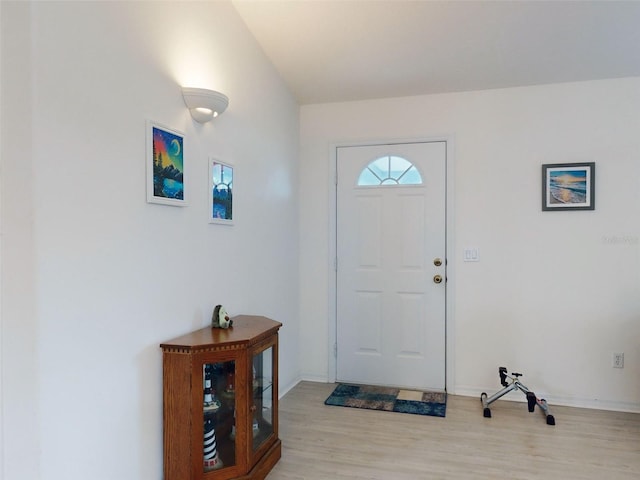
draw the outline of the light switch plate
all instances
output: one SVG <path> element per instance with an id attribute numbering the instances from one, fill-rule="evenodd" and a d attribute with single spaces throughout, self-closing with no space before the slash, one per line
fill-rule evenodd
<path id="1" fill-rule="evenodd" d="M 466 262 L 478 262 L 479 260 L 479 249 L 476 247 L 468 247 L 463 249 L 463 261 Z"/>

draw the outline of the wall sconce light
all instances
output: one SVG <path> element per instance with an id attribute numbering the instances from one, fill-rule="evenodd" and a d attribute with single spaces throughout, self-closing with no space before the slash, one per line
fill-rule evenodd
<path id="1" fill-rule="evenodd" d="M 182 87 L 182 91 L 185 104 L 189 109 L 193 119 L 200 123 L 206 123 L 224 112 L 228 106 L 229 100 L 227 96 L 221 93 L 212 90 L 197 88 Z"/>

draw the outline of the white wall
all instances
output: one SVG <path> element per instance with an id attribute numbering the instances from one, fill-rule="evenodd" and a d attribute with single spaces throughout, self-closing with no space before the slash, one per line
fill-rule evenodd
<path id="1" fill-rule="evenodd" d="M 450 326 L 453 347 L 449 382 L 449 392 L 472 395 L 499 390 L 498 365 L 525 372 L 524 382 L 554 403 L 640 411 L 640 134 L 640 78 L 625 79 L 345 103 L 302 106 L 301 111 L 301 196 L 300 213 L 301 283 L 301 336 L 306 355 L 302 359 L 303 378 L 329 379 L 328 332 L 335 321 L 331 303 L 331 224 L 333 220 L 330 144 L 335 143 L 450 135 L 454 139 L 455 161 L 453 200 L 454 251 L 449 252 Z M 596 211 L 541 212 L 541 164 L 596 161 Z M 464 247 L 479 247 L 479 263 L 462 263 Z M 611 353 L 625 352 L 625 369 L 611 369 Z"/>
<path id="2" fill-rule="evenodd" d="M 33 225 L 32 148 L 31 140 L 32 120 L 30 113 L 32 109 L 30 65 L 31 29 L 28 6 L 0 3 L 1 17 L 1 48 L 0 52 L 2 80 L 0 84 L 0 195 L 1 268 L 0 325 L 1 407 L 2 445 L 0 478 L 11 480 L 15 478 L 38 478 L 40 459 L 37 453 L 41 447 L 37 432 L 39 424 L 36 344 L 37 338 L 34 295 L 35 281 Z"/>
<path id="3" fill-rule="evenodd" d="M 2 370 L 4 461 L 4 479 L 160 479 L 162 475 L 162 406 L 160 342 L 209 324 L 213 306 L 222 302 L 232 314 L 262 314 L 282 322 L 280 358 L 281 387 L 286 388 L 298 379 L 298 106 L 229 3 L 66 2 L 2 3 Z M 145 120 L 149 118 L 183 132 L 191 193 L 188 207 L 182 208 L 145 203 Z M 207 224 L 207 159 L 210 155 L 235 165 L 234 227 Z M 230 109 L 213 122 L 201 126 L 192 120 L 181 97 L 180 85 L 217 89 L 230 96 Z"/>

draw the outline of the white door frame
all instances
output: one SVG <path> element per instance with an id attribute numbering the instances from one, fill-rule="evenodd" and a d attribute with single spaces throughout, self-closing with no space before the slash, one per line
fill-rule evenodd
<path id="1" fill-rule="evenodd" d="M 447 275 L 445 317 L 446 322 L 445 335 L 445 386 L 448 393 L 455 394 L 454 387 L 455 370 L 454 357 L 455 340 L 454 315 L 455 269 L 454 194 L 454 139 L 452 134 L 442 136 L 364 141 L 343 141 L 330 144 L 329 167 L 330 177 L 329 194 L 329 256 L 328 260 L 329 270 L 329 288 L 328 311 L 330 315 L 328 323 L 328 382 L 336 382 L 337 363 L 336 358 L 337 350 L 337 280 L 336 276 L 337 210 L 337 148 L 344 147 L 412 143 L 420 143 L 440 141 L 446 142 L 446 223 Z"/>

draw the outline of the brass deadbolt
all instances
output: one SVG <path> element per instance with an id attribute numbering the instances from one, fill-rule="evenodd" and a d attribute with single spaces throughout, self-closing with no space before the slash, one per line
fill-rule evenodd
<path id="1" fill-rule="evenodd" d="M 433 262 L 435 266 L 441 266 L 442 264 L 442 260 L 439 258 L 435 258 Z"/>

